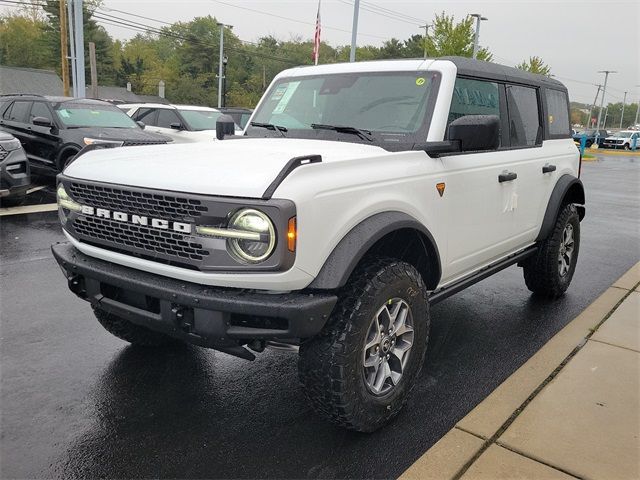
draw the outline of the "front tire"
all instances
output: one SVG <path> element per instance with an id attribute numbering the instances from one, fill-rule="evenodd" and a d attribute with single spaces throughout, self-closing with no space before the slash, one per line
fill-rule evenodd
<path id="1" fill-rule="evenodd" d="M 156 332 L 135 324 L 123 318 L 92 306 L 95 315 L 100 324 L 111 334 L 136 346 L 147 347 L 161 347 L 179 342 L 166 335 Z"/>
<path id="2" fill-rule="evenodd" d="M 342 294 L 327 325 L 318 336 L 302 344 L 300 348 L 299 375 L 307 397 L 315 411 L 335 424 L 355 431 L 370 432 L 383 426 L 398 414 L 404 405 L 424 362 L 430 324 L 427 291 L 420 275 L 414 267 L 404 262 L 391 259 L 371 259 L 363 263 L 351 276 L 350 283 Z"/>
<path id="3" fill-rule="evenodd" d="M 524 265 L 524 279 L 529 290 L 539 295 L 550 298 L 558 298 L 564 294 L 571 282 L 577 262 L 580 242 L 580 219 L 575 205 L 569 204 L 563 207 L 559 214 L 551 234 L 548 238 L 542 241 L 535 255 L 526 261 Z"/>

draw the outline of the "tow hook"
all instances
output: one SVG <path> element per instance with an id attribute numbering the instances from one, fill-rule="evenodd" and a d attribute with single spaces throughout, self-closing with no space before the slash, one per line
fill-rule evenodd
<path id="1" fill-rule="evenodd" d="M 193 310 L 177 304 L 172 304 L 171 312 L 173 316 L 174 322 L 180 329 L 186 333 L 192 333 L 194 326 L 194 319 Z"/>
<path id="2" fill-rule="evenodd" d="M 82 298 L 86 298 L 87 294 L 85 286 L 84 277 L 80 275 L 72 275 L 68 277 L 68 286 L 71 291 L 78 296 Z"/>

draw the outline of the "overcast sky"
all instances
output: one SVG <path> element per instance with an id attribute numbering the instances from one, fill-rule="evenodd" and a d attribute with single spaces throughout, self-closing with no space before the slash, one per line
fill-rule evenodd
<path id="1" fill-rule="evenodd" d="M 481 25 L 480 44 L 489 48 L 494 55 L 494 61 L 512 66 L 532 55 L 540 56 L 551 66 L 553 74 L 568 86 L 572 100 L 591 104 L 596 92 L 595 84 L 603 82 L 605 76 L 597 70 L 615 70 L 620 72 L 610 76 L 606 101 L 622 101 L 623 91 L 628 91 L 627 101 L 637 101 L 640 93 L 640 53 L 640 0 L 455 0 L 441 1 L 361 0 L 358 45 L 379 44 L 392 37 L 403 39 L 422 31 L 417 25 L 425 24 L 408 18 L 430 20 L 443 10 L 459 19 L 470 13 L 480 13 L 490 19 Z M 254 41 L 261 36 L 271 35 L 284 40 L 294 37 L 313 38 L 318 1 L 310 0 L 103 0 L 103 10 L 116 9 L 169 22 L 189 20 L 197 16 L 212 15 L 224 23 L 233 25 L 235 34 L 244 40 Z M 334 46 L 349 44 L 354 0 L 322 0 L 322 40 Z M 131 38 L 137 32 L 120 27 L 104 25 L 113 37 L 123 39 Z M 109 14 L 160 27 L 161 24 L 111 11 Z M 377 6 L 398 12 L 394 19 L 371 11 Z"/>

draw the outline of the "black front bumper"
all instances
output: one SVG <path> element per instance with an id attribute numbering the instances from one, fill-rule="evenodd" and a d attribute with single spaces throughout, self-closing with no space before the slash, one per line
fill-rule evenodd
<path id="1" fill-rule="evenodd" d="M 337 301 L 336 295 L 329 292 L 296 292 L 280 294 L 258 293 L 248 290 L 214 287 L 184 282 L 111 263 L 85 255 L 68 243 L 52 245 L 53 255 L 62 268 L 72 291 L 81 298 L 90 302 L 96 307 L 124 318 L 132 322 L 196 345 L 224 350 L 253 340 L 282 339 L 299 339 L 312 337 L 321 331 Z"/>

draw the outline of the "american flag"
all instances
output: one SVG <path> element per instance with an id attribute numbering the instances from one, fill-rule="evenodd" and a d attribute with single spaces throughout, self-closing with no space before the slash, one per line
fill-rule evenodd
<path id="1" fill-rule="evenodd" d="M 318 7 L 316 23 L 314 39 L 314 45 L 312 57 L 315 65 L 319 64 L 318 63 L 320 46 L 321 26 L 320 8 L 321 0 L 319 0 Z"/>

